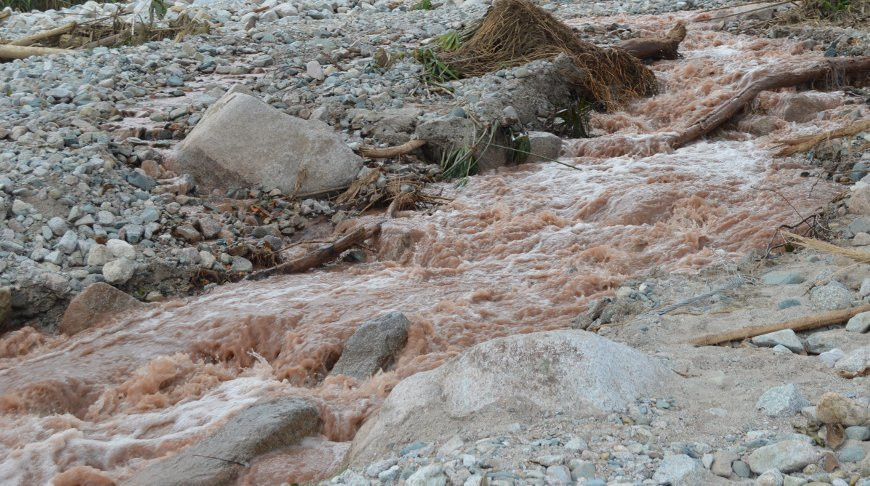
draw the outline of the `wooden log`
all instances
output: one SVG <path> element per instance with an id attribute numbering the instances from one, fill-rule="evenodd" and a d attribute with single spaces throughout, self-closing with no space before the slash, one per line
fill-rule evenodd
<path id="1" fill-rule="evenodd" d="M 857 307 L 832 311 L 774 324 L 758 326 L 750 326 L 724 332 L 702 336 L 691 340 L 690 343 L 696 346 L 703 346 L 716 345 L 732 341 L 737 341 L 781 330 L 791 329 L 797 332 L 810 330 L 832 325 L 839 324 L 848 320 L 860 313 L 870 311 L 870 304 Z"/>
<path id="2" fill-rule="evenodd" d="M 0 44 L 0 60 L 7 61 L 17 59 L 22 59 L 33 56 L 41 56 L 57 54 L 67 54 L 75 51 L 65 49 L 49 48 L 43 47 L 21 46 L 4 45 Z"/>
<path id="3" fill-rule="evenodd" d="M 0 11 L 0 21 L 4 21 L 5 19 L 10 17 L 12 12 L 10 11 L 12 10 L 3 10 L 5 11 Z"/>
<path id="4" fill-rule="evenodd" d="M 124 39 L 127 34 L 126 32 L 122 33 L 116 34 L 92 41 L 81 46 L 81 49 L 89 49 L 97 47 L 114 45 Z"/>
<path id="5" fill-rule="evenodd" d="M 734 96 L 691 124 L 679 134 L 669 137 L 669 145 L 674 149 L 679 148 L 721 126 L 751 103 L 760 92 L 795 86 L 827 79 L 833 80 L 842 79 L 850 75 L 868 75 L 870 71 L 870 55 L 860 57 L 828 58 L 799 65 L 780 66 L 752 71 L 744 76 Z"/>
<path id="6" fill-rule="evenodd" d="M 363 147 L 359 148 L 359 152 L 363 157 L 374 158 L 391 158 L 405 155 L 427 144 L 426 140 L 415 139 L 398 146 L 385 148 Z"/>
<path id="7" fill-rule="evenodd" d="M 616 45 L 636 58 L 646 61 L 651 61 L 663 59 L 673 60 L 678 58 L 678 48 L 680 43 L 685 39 L 686 33 L 685 22 L 678 22 L 664 37 L 645 37 L 629 39 Z"/>
<path id="8" fill-rule="evenodd" d="M 76 28 L 76 23 L 72 22 L 56 28 L 35 34 L 12 41 L 9 45 L 16 46 L 29 46 L 44 40 L 59 36 L 72 31 Z"/>
<path id="9" fill-rule="evenodd" d="M 244 280 L 259 280 L 280 274 L 300 273 L 316 267 L 338 257 L 343 252 L 363 242 L 377 233 L 381 229 L 379 224 L 369 228 L 362 226 L 339 238 L 335 242 L 321 246 L 315 250 L 301 257 L 261 271 L 255 272 L 247 276 Z"/>
<path id="10" fill-rule="evenodd" d="M 785 145 L 775 154 L 778 156 L 786 156 L 801 152 L 805 152 L 810 150 L 820 143 L 834 139 L 853 136 L 864 131 L 870 130 L 870 120 L 863 120 L 847 126 L 828 131 L 818 134 L 799 137 L 792 139 L 778 141 L 778 144 Z"/>

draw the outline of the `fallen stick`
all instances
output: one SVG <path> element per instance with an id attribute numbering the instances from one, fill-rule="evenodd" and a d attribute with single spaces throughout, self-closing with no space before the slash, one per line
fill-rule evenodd
<path id="1" fill-rule="evenodd" d="M 71 22 L 60 27 L 18 39 L 9 43 L 9 45 L 16 46 L 29 46 L 43 40 L 59 36 L 69 32 L 76 28 L 76 22 Z"/>
<path id="2" fill-rule="evenodd" d="M 824 79 L 836 80 L 851 74 L 865 74 L 870 72 L 870 56 L 854 57 L 826 59 L 798 66 L 777 67 L 752 71 L 744 76 L 735 95 L 706 115 L 697 120 L 681 133 L 670 138 L 670 146 L 675 150 L 721 126 L 752 102 L 760 92 L 795 86 Z"/>
<path id="3" fill-rule="evenodd" d="M 839 256 L 845 257 L 860 263 L 870 263 L 870 252 L 840 247 L 830 243 L 815 239 L 801 236 L 784 231 L 781 231 L 783 235 L 791 240 L 796 244 L 805 248 L 817 250 Z"/>
<path id="4" fill-rule="evenodd" d="M 860 313 L 870 311 L 870 304 L 847 309 L 832 311 L 769 325 L 745 327 L 725 332 L 702 336 L 689 341 L 695 346 L 705 346 L 716 345 L 732 341 L 737 341 L 777 331 L 789 329 L 799 332 L 815 329 L 841 323 L 850 319 Z"/>
<path id="5" fill-rule="evenodd" d="M 853 124 L 824 132 L 820 134 L 803 136 L 787 140 L 781 140 L 776 143 L 786 145 L 777 152 L 776 156 L 786 156 L 801 152 L 809 151 L 820 143 L 834 139 L 853 136 L 863 131 L 870 130 L 870 120 L 863 120 Z"/>
<path id="6" fill-rule="evenodd" d="M 116 34 L 99 39 L 89 42 L 81 46 L 81 49 L 89 49 L 97 47 L 113 45 L 119 42 L 126 37 L 127 33 L 126 32 L 122 33 Z"/>
<path id="7" fill-rule="evenodd" d="M 3 10 L 5 11 L 0 11 L 0 21 L 2 21 L 11 16 L 11 11 L 9 10 Z"/>
<path id="8" fill-rule="evenodd" d="M 74 52 L 72 50 L 41 47 L 0 45 L 0 60 L 5 61 L 18 59 L 22 59 L 33 56 L 41 56 L 57 54 L 66 54 Z"/>
<path id="9" fill-rule="evenodd" d="M 719 293 L 735 289 L 748 282 L 747 279 L 741 276 L 737 276 L 724 286 L 709 292 L 704 293 L 674 304 L 669 305 L 655 311 L 659 315 L 663 315 L 679 308 L 691 305 L 702 300 L 713 296 Z"/>
<path id="10" fill-rule="evenodd" d="M 629 39 L 616 45 L 633 56 L 644 61 L 651 61 L 663 59 L 673 60 L 678 58 L 678 48 L 680 43 L 685 39 L 686 33 L 685 22 L 678 22 L 664 37 L 642 37 Z"/>
<path id="11" fill-rule="evenodd" d="M 415 139 L 398 146 L 385 148 L 364 147 L 360 147 L 359 152 L 363 157 L 374 158 L 391 158 L 405 155 L 427 144 L 426 140 Z"/>
<path id="12" fill-rule="evenodd" d="M 336 258 L 345 251 L 363 242 L 377 233 L 380 229 L 380 224 L 367 228 L 363 226 L 339 238 L 335 242 L 322 246 L 311 252 L 301 257 L 273 267 L 253 273 L 247 276 L 244 280 L 259 280 L 280 274 L 301 273 Z"/>

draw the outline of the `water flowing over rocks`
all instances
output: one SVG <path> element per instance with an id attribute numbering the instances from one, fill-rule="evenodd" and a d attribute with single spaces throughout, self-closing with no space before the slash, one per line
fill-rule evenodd
<path id="1" fill-rule="evenodd" d="M 330 373 L 350 376 L 359 380 L 364 380 L 381 370 L 386 370 L 405 345 L 408 333 L 408 328 L 411 324 L 401 312 L 392 312 L 363 323 L 354 333 L 346 344 L 341 356 Z"/>

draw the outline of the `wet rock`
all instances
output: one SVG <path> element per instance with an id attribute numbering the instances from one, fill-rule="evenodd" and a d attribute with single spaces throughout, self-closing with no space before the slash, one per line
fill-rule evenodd
<path id="1" fill-rule="evenodd" d="M 771 271 L 763 276 L 763 282 L 768 285 L 790 285 L 803 283 L 805 280 L 803 276 L 796 272 L 782 271 Z"/>
<path id="2" fill-rule="evenodd" d="M 106 281 L 112 284 L 124 284 L 131 279 L 135 270 L 135 263 L 127 258 L 119 258 L 105 264 L 102 268 L 102 274 Z"/>
<path id="3" fill-rule="evenodd" d="M 12 315 L 12 293 L 10 288 L 5 286 L 0 288 L 0 328 L 1 330 Z"/>
<path id="4" fill-rule="evenodd" d="M 761 474 L 771 469 L 775 469 L 785 473 L 796 471 L 810 464 L 814 463 L 822 456 L 813 446 L 801 440 L 786 440 L 757 449 L 748 457 L 747 462 L 751 470 L 757 474 Z"/>
<path id="5" fill-rule="evenodd" d="M 835 365 L 835 370 L 842 376 L 849 378 L 864 375 L 870 367 L 870 346 L 860 347 L 845 354 Z"/>
<path id="6" fill-rule="evenodd" d="M 851 306 L 853 295 L 851 291 L 841 283 L 836 281 L 832 281 L 825 285 L 813 288 L 810 294 L 810 302 L 816 308 L 822 310 L 830 310 L 843 309 Z"/>
<path id="7" fill-rule="evenodd" d="M 285 193 L 317 193 L 345 187 L 353 180 L 362 165 L 362 159 L 351 151 L 330 127 L 317 121 L 308 121 L 287 115 L 251 96 L 240 93 L 231 93 L 223 97 L 208 109 L 195 128 L 176 149 L 171 165 L 176 171 L 192 175 L 200 189 L 225 191 L 258 186 L 268 191 L 276 188 Z"/>
<path id="8" fill-rule="evenodd" d="M 804 346 L 800 339 L 792 329 L 787 329 L 753 337 L 750 341 L 757 346 L 768 347 L 774 347 L 778 345 L 781 345 L 786 347 L 793 352 L 798 353 L 804 351 Z"/>
<path id="9" fill-rule="evenodd" d="M 804 407 L 809 406 L 810 402 L 802 396 L 797 388 L 794 384 L 787 384 L 768 389 L 759 399 L 756 404 L 756 408 L 763 411 L 766 415 L 774 417 L 781 417 L 795 415 Z"/>
<path id="10" fill-rule="evenodd" d="M 585 331 L 562 330 L 509 336 L 481 343 L 436 369 L 409 376 L 394 388 L 377 415 L 365 423 L 355 438 L 350 455 L 352 462 L 365 460 L 384 453 L 387 444 L 413 440 L 439 441 L 471 426 L 501 428 L 555 411 L 586 417 L 623 409 L 638 398 L 664 393 L 674 385 L 674 374 L 659 362 L 636 350 Z"/>
<path id="11" fill-rule="evenodd" d="M 845 329 L 850 332 L 865 333 L 870 329 L 870 312 L 863 312 L 854 316 L 848 321 Z"/>
<path id="12" fill-rule="evenodd" d="M 531 153 L 526 161 L 530 163 L 553 160 L 558 159 L 561 152 L 563 141 L 559 136 L 546 132 L 537 132 L 533 131 L 528 133 L 528 137 L 530 146 L 529 152 Z"/>
<path id="13" fill-rule="evenodd" d="M 318 433 L 321 427 L 321 421 L 316 407 L 308 402 L 298 398 L 282 398 L 255 404 L 241 411 L 227 423 L 210 436 L 177 454 L 148 466 L 123 484 L 130 486 L 170 485 L 205 486 L 232 484 L 237 476 L 253 458 L 271 451 L 288 447 L 298 442 L 304 437 Z M 214 456 L 223 459 L 215 461 Z"/>
<path id="14" fill-rule="evenodd" d="M 330 374 L 343 374 L 360 380 L 364 380 L 383 369 L 387 369 L 404 347 L 407 340 L 408 330 L 411 324 L 409 320 L 400 312 L 392 312 L 366 322 L 359 326 L 347 342 L 340 358 L 333 368 Z"/>
<path id="15" fill-rule="evenodd" d="M 105 283 L 98 282 L 88 286 L 72 300 L 63 315 L 59 324 L 59 331 L 68 335 L 72 335 L 86 329 L 100 326 L 104 321 L 113 317 L 122 312 L 143 307 L 143 304 L 131 296 Z"/>
<path id="16" fill-rule="evenodd" d="M 845 426 L 850 426 L 863 425 L 867 423 L 870 416 L 866 407 L 861 406 L 850 399 L 840 394 L 832 392 L 826 392 L 819 400 L 817 406 L 817 416 L 819 421 L 826 424 L 841 424 Z"/>

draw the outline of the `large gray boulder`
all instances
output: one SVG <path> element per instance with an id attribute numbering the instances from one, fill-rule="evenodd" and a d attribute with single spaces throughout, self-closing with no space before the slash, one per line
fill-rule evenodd
<path id="1" fill-rule="evenodd" d="M 340 374 L 350 376 L 359 380 L 364 380 L 381 370 L 390 366 L 399 352 L 403 349 L 407 341 L 408 330 L 410 323 L 404 314 L 400 312 L 391 312 L 361 324 L 348 341 L 342 354 L 332 370 L 332 374 Z"/>
<path id="2" fill-rule="evenodd" d="M 233 483 L 239 472 L 257 456 L 295 444 L 304 437 L 318 433 L 321 427 L 321 422 L 317 408 L 305 400 L 298 398 L 282 398 L 258 403 L 242 411 L 214 433 L 201 441 L 177 454 L 151 465 L 140 471 L 123 484 L 130 486 L 215 486 Z"/>
<path id="3" fill-rule="evenodd" d="M 287 115 L 252 96 L 239 92 L 230 92 L 217 101 L 205 113 L 195 129 L 176 147 L 169 164 L 175 171 L 192 175 L 200 191 L 217 189 L 223 191 L 258 186 L 266 190 L 279 189 L 286 194 L 308 194 L 328 192 L 346 187 L 355 177 L 362 165 L 362 159 L 354 153 L 328 125 L 315 120 L 305 120 Z"/>
<path id="4" fill-rule="evenodd" d="M 580 416 L 598 416 L 622 409 L 639 398 L 666 395 L 673 387 L 675 375 L 656 360 L 636 350 L 586 331 L 560 330 L 503 337 L 479 344 L 438 368 L 406 378 L 395 387 L 376 416 L 366 422 L 357 434 L 351 449 L 351 462 L 361 464 L 387 453 L 390 445 L 414 441 L 435 442 L 461 432 L 467 435 L 477 433 L 494 434 L 512 422 L 532 422 L 545 413 L 559 412 Z"/>

